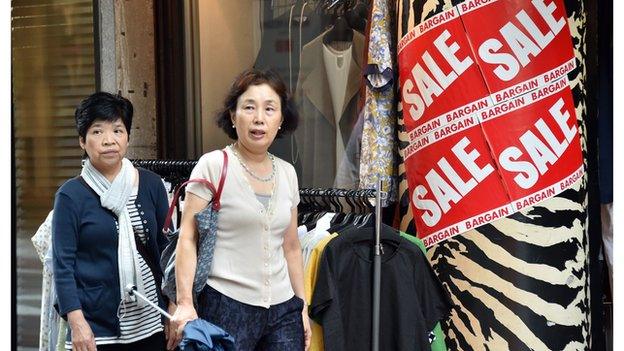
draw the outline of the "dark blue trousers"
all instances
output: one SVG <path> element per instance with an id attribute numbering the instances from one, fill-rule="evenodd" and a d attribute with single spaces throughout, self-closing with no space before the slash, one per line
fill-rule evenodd
<path id="1" fill-rule="evenodd" d="M 198 297 L 198 316 L 220 327 L 234 337 L 237 351 L 260 351 L 264 350 L 279 351 L 295 351 L 304 350 L 304 332 L 302 318 L 303 300 L 296 296 L 282 303 L 265 308 L 246 304 L 225 296 L 208 285 L 207 284 Z"/>

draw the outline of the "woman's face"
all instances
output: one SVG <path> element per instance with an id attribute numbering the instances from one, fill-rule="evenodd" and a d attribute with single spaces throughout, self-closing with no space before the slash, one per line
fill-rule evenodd
<path id="1" fill-rule="evenodd" d="M 126 154 L 128 145 L 128 134 L 125 126 L 120 118 L 112 122 L 101 120 L 95 120 L 87 131 L 85 139 L 80 138 L 80 147 L 85 150 L 91 163 L 100 171 L 114 169 L 121 166 L 121 163 Z"/>
<path id="2" fill-rule="evenodd" d="M 252 85 L 238 98 L 235 112 L 232 115 L 232 122 L 235 126 L 238 137 L 238 142 L 250 151 L 261 152 L 266 152 L 275 138 L 283 119 L 281 101 L 279 95 L 267 84 L 261 84 L 259 85 Z"/>

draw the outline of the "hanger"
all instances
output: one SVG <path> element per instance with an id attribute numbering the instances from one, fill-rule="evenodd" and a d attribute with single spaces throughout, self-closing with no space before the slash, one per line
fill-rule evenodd
<path id="1" fill-rule="evenodd" d="M 342 190 L 341 195 L 349 206 L 349 208 L 344 215 L 341 222 L 338 224 L 342 225 L 346 225 L 352 223 L 353 220 L 355 215 L 356 207 L 354 203 L 352 202 L 353 198 L 352 197 L 355 192 L 354 190 Z"/>
<path id="2" fill-rule="evenodd" d="M 342 203 L 340 202 L 340 198 L 346 194 L 346 190 L 342 189 L 333 189 L 330 193 L 330 201 L 333 205 L 336 213 L 334 217 L 332 218 L 331 223 L 332 227 L 334 226 L 343 224 L 344 220 L 347 215 L 344 211 Z"/>
<path id="3" fill-rule="evenodd" d="M 350 214 L 349 223 L 354 226 L 358 224 L 362 217 L 362 214 L 363 210 L 359 200 L 360 192 L 359 190 L 352 190 L 349 194 L 349 198 L 352 200 L 353 210 Z"/>
<path id="4" fill-rule="evenodd" d="M 323 44 L 328 44 L 339 41 L 344 42 L 352 42 L 353 38 L 353 30 L 347 21 L 344 16 L 340 15 L 336 19 L 331 29 L 324 35 L 323 40 Z"/>
<path id="5" fill-rule="evenodd" d="M 368 6 L 359 0 L 358 0 L 356 4 L 352 6 L 345 12 L 345 16 L 351 28 L 355 29 L 359 32 L 363 33 L 365 32 L 368 18 Z"/>
<path id="6" fill-rule="evenodd" d="M 329 212 L 328 210 L 331 210 L 330 205 L 326 200 L 327 198 L 325 195 L 326 190 L 319 188 L 315 190 L 315 204 L 317 207 L 317 211 L 313 219 L 315 223 Z"/>
<path id="7" fill-rule="evenodd" d="M 343 208 L 339 195 L 341 190 L 339 189 L 333 189 L 331 192 L 330 197 L 331 195 L 330 199 L 332 203 L 335 207 L 334 208 L 336 212 L 341 213 L 343 212 Z"/>
<path id="8" fill-rule="evenodd" d="M 361 228 L 369 224 L 373 215 L 374 211 L 374 206 L 370 203 L 369 199 L 374 196 L 374 190 L 371 189 L 359 190 L 356 196 L 357 201 L 356 202 L 360 208 L 360 213 L 356 217 L 354 224 L 356 227 Z"/>
<path id="9" fill-rule="evenodd" d="M 338 196 L 340 189 L 331 189 L 328 191 L 329 201 L 332 207 L 333 212 L 337 213 L 336 214 L 332 219 L 331 223 L 334 224 L 338 219 L 343 217 L 342 209 L 342 205 L 339 200 L 339 196 Z"/>
<path id="10" fill-rule="evenodd" d="M 361 196 L 361 190 L 357 190 L 353 192 L 352 199 L 356 209 L 354 212 L 353 224 L 356 225 L 361 219 L 362 218 L 365 211 L 365 208 L 364 208 L 360 198 Z"/>
<path id="11" fill-rule="evenodd" d="M 375 191 L 371 189 L 368 189 L 363 192 L 362 196 L 362 200 L 365 205 L 368 209 L 368 213 L 365 214 L 358 226 L 360 228 L 371 225 L 373 224 L 372 220 L 374 219 L 374 211 L 375 207 L 371 204 L 369 199 L 375 195 Z"/>
<path id="12" fill-rule="evenodd" d="M 336 199 L 339 205 L 339 208 L 341 212 L 334 217 L 328 232 L 340 232 L 353 225 L 353 220 L 356 216 L 355 212 L 355 206 L 351 200 L 357 192 L 353 190 L 339 189 L 336 194 Z M 342 199 L 350 206 L 350 210 L 346 209 L 347 213 L 344 213 L 345 210 L 342 205 L 342 203 L 338 200 Z"/>
<path id="13" fill-rule="evenodd" d="M 339 41 L 344 42 L 352 42 L 353 38 L 353 30 L 344 16 L 349 4 L 346 0 L 331 1 L 327 0 L 326 3 L 325 11 L 328 11 L 334 7 L 334 19 L 332 27 L 323 37 L 323 43 L 327 45 L 328 44 Z M 335 5 L 342 4 L 340 9 Z"/>
<path id="14" fill-rule="evenodd" d="M 307 189 L 306 192 L 307 197 L 306 197 L 308 201 L 306 209 L 307 210 L 299 221 L 300 225 L 305 225 L 308 230 L 311 230 L 315 228 L 318 214 L 321 209 L 317 202 L 316 195 L 318 193 L 318 189 Z"/>
<path id="15" fill-rule="evenodd" d="M 308 222 L 309 218 L 314 212 L 313 203 L 311 197 L 311 189 L 305 188 L 300 190 L 300 199 L 302 203 L 301 206 L 301 211 L 298 217 L 298 223 L 301 225 L 305 225 L 306 222 Z"/>

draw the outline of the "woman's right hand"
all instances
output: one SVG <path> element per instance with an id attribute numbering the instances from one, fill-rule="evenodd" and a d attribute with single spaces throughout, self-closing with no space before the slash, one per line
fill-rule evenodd
<path id="1" fill-rule="evenodd" d="M 178 343 L 182 340 L 183 330 L 187 322 L 198 318 L 197 313 L 192 303 L 184 303 L 179 303 L 171 321 L 171 325 L 170 327 L 173 332 L 169 339 L 167 343 L 167 350 L 174 350 Z"/>
<path id="2" fill-rule="evenodd" d="M 81 310 L 75 310 L 67 313 L 68 323 L 71 329 L 72 349 L 75 351 L 96 351 L 95 337 Z"/>

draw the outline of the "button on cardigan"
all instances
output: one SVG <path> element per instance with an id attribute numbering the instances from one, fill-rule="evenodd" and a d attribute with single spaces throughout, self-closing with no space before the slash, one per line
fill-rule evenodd
<path id="1" fill-rule="evenodd" d="M 291 209 L 298 205 L 299 197 L 296 173 L 292 165 L 276 157 L 275 186 L 268 209 L 259 201 L 245 176 L 244 170 L 228 146 L 227 151 L 229 158 L 227 174 L 221 198 L 221 209 L 218 216 L 217 237 L 214 254 L 212 271 L 207 282 L 214 289 L 231 298 L 250 305 L 265 307 L 285 302 L 294 295 L 282 246 L 284 236 L 291 219 Z M 219 150 L 202 155 L 192 173 L 190 179 L 205 178 L 218 185 L 223 163 L 223 153 Z M 187 186 L 187 191 L 209 201 L 212 197 L 211 193 L 202 183 L 192 183 Z"/>

